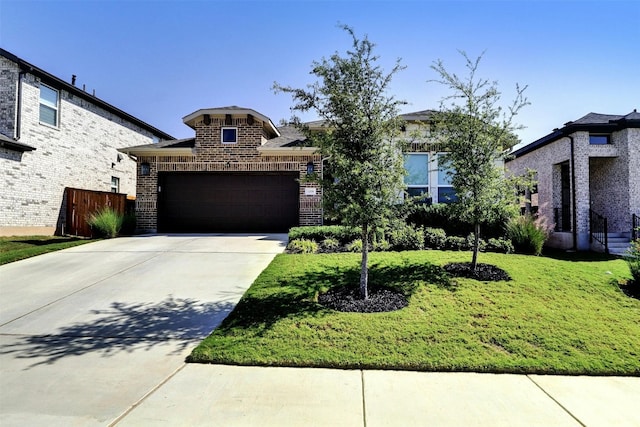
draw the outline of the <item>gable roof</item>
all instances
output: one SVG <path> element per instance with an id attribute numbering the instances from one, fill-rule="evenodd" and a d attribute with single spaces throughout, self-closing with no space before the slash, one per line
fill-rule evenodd
<path id="1" fill-rule="evenodd" d="M 117 151 L 130 155 L 142 156 L 147 155 L 161 155 L 169 153 L 172 155 L 183 155 L 190 156 L 194 155 L 193 150 L 195 146 L 195 137 L 182 139 L 166 141 L 161 141 L 157 143 L 140 145 L 136 146 L 121 148 Z"/>
<path id="2" fill-rule="evenodd" d="M 20 70 L 36 76 L 45 83 L 55 88 L 64 90 L 71 94 L 89 102 L 139 127 L 164 140 L 172 140 L 176 138 L 133 116 L 71 84 L 59 78 L 28 62 L 5 50 L 0 47 L 0 55 L 19 65 Z"/>
<path id="3" fill-rule="evenodd" d="M 238 106 L 228 106 L 226 107 L 219 107 L 200 109 L 184 117 L 183 118 L 183 122 L 190 127 L 194 129 L 195 120 L 200 117 L 206 114 L 211 116 L 242 115 L 252 116 L 262 121 L 265 131 L 269 134 L 275 137 L 279 136 L 277 129 L 268 117 L 252 109 Z"/>
<path id="4" fill-rule="evenodd" d="M 586 131 L 600 133 L 608 133 L 628 128 L 640 128 L 640 113 L 635 110 L 627 115 L 617 115 L 596 113 L 592 112 L 574 121 L 569 121 L 560 129 L 556 129 L 551 133 L 519 149 L 512 152 L 511 155 L 516 158 L 540 148 L 577 131 Z"/>

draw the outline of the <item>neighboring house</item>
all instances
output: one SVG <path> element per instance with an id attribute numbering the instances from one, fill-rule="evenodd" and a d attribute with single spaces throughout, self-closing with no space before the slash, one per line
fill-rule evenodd
<path id="1" fill-rule="evenodd" d="M 566 123 L 565 126 L 534 142 L 513 152 L 513 158 L 505 164 L 507 168 L 513 175 L 523 175 L 528 168 L 537 171 L 538 191 L 538 214 L 554 226 L 547 244 L 551 247 L 582 250 L 603 250 L 606 244 L 615 253 L 618 246 L 622 249 L 627 245 L 633 226 L 633 221 L 640 213 L 640 114 L 635 110 L 626 116 L 590 113 L 575 121 Z M 595 240 L 591 233 L 601 233 L 605 217 L 609 236 L 595 234 Z"/>
<path id="2" fill-rule="evenodd" d="M 322 175 L 322 160 L 316 148 L 304 146 L 304 137 L 292 127 L 276 128 L 269 118 L 252 109 L 232 106 L 217 108 L 201 109 L 183 118 L 183 122 L 195 131 L 195 138 L 124 148 L 120 152 L 137 157 L 138 167 L 136 211 L 138 230 L 148 232 L 286 232 L 290 227 L 300 225 L 317 225 L 322 223 L 322 190 L 318 184 L 306 179 L 311 174 Z"/>
<path id="3" fill-rule="evenodd" d="M 70 187 L 91 190 L 124 193 L 135 196 L 136 165 L 134 161 L 116 150 L 119 148 L 174 138 L 169 135 L 109 104 L 75 86 L 75 76 L 70 84 L 0 48 L 0 185 L 0 235 L 62 233 L 65 220 L 64 188 Z"/>
<path id="4" fill-rule="evenodd" d="M 232 106 L 199 110 L 183 118 L 184 123 L 195 130 L 195 137 L 125 148 L 119 151 L 137 158 L 138 170 L 136 213 L 139 232 L 286 232 L 291 226 L 306 225 L 319 225 L 323 223 L 322 188 L 316 181 L 306 179 L 309 174 L 321 177 L 323 172 L 323 161 L 316 148 L 307 146 L 304 135 L 292 126 L 275 127 L 269 118 L 250 108 Z M 428 126 L 430 110 L 402 115 L 405 125 L 400 136 L 413 141 L 404 157 L 408 174 L 405 180 L 411 195 L 428 193 L 432 202 L 450 202 L 456 198 L 445 169 L 438 166 L 439 151 L 436 144 L 429 143 Z M 312 131 L 323 131 L 322 121 L 306 123 Z"/>

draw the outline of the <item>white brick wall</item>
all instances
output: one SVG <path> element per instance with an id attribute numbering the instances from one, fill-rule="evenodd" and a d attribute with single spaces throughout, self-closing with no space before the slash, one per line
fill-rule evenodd
<path id="1" fill-rule="evenodd" d="M 122 161 L 118 161 L 118 148 L 152 143 L 152 134 L 87 101 L 62 90 L 60 91 L 59 126 L 54 127 L 39 123 L 39 78 L 27 73 L 22 80 L 22 103 L 19 142 L 35 147 L 36 150 L 20 154 L 10 150 L 0 149 L 0 227 L 58 227 L 63 216 L 63 195 L 65 186 L 110 192 L 112 175 L 120 179 L 120 192 L 135 196 L 136 163 L 120 153 Z M 17 92 L 17 66 L 5 58 L 1 58 L 0 78 L 2 102 L 2 113 L 0 117 L 0 131 L 11 137 L 15 137 L 15 97 L 10 95 Z"/>

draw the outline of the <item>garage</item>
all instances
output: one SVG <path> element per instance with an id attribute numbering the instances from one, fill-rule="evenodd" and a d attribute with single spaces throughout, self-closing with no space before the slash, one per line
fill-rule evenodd
<path id="1" fill-rule="evenodd" d="M 169 172 L 158 174 L 158 232 L 195 233 L 230 232 L 287 232 L 289 228 L 298 225 L 299 217 L 299 173 L 280 172 L 268 173 L 202 173 L 192 172 L 180 173 Z"/>

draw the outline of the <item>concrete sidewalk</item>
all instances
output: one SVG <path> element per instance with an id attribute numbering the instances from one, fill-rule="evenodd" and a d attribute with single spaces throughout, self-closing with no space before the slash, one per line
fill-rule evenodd
<path id="1" fill-rule="evenodd" d="M 417 372 L 340 370 L 301 368 L 240 367 L 234 366 L 189 364 L 117 422 L 117 426 L 386 426 L 559 426 L 640 426 L 640 413 L 637 409 L 640 398 L 640 378 L 614 377 L 585 377 L 460 373 L 425 373 Z"/>
<path id="2" fill-rule="evenodd" d="M 573 377 L 280 368 L 185 364 L 184 360 L 191 350 L 225 318 L 260 272 L 284 249 L 287 235 L 153 235 L 102 241 L 0 266 L 0 426 L 10 426 L 366 426 L 640 426 L 640 378 Z"/>

